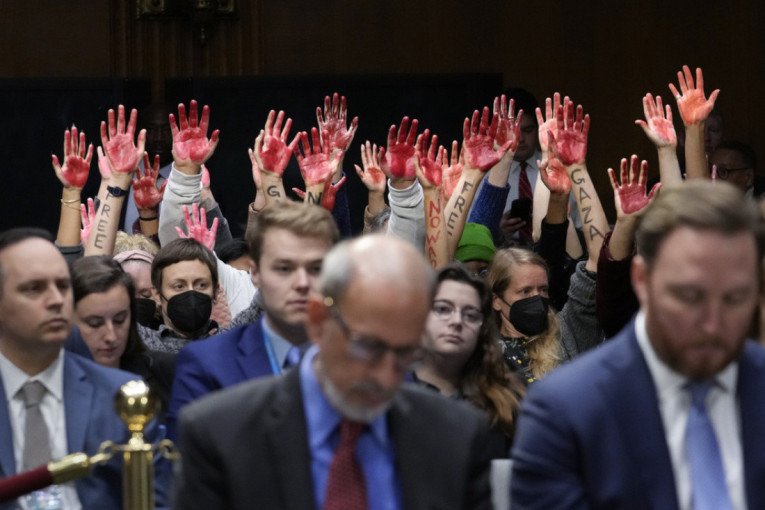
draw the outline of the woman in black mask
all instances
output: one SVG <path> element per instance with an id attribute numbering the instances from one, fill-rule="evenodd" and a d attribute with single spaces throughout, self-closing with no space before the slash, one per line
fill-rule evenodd
<path id="1" fill-rule="evenodd" d="M 558 314 L 549 304 L 549 278 L 547 266 L 541 256 L 529 250 L 518 248 L 507 248 L 497 252 L 488 270 L 487 279 L 493 294 L 492 305 L 500 325 L 501 342 L 505 359 L 511 369 L 520 373 L 527 384 L 542 377 L 553 368 L 601 342 L 603 337 L 595 315 L 595 275 L 585 269 L 585 265 L 582 261 L 571 278 L 568 300 Z"/>

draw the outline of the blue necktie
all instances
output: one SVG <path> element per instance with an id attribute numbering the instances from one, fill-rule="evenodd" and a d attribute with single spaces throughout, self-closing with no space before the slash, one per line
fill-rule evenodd
<path id="1" fill-rule="evenodd" d="M 690 468 L 692 491 L 693 510 L 723 510 L 732 509 L 731 503 L 727 488 L 725 474 L 719 447 L 713 427 L 705 405 L 705 399 L 714 381 L 690 382 L 688 386 L 691 394 L 691 403 L 686 430 L 686 453 Z"/>
<path id="2" fill-rule="evenodd" d="M 296 346 L 292 346 L 288 351 L 285 360 L 283 368 L 289 368 L 299 363 L 301 357 L 301 353 L 300 348 Z"/>

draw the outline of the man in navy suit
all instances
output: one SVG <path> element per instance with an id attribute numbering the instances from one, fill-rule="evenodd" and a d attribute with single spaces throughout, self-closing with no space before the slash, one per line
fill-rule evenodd
<path id="1" fill-rule="evenodd" d="M 523 405 L 513 450 L 512 499 L 514 509 L 640 509 L 765 508 L 765 408 L 762 397 L 765 387 L 765 350 L 746 339 L 759 298 L 763 238 L 761 218 L 755 206 L 729 184 L 693 181 L 663 190 L 641 219 L 637 234 L 638 253 L 633 262 L 631 279 L 642 308 L 634 320 L 609 343 L 561 368 L 531 387 Z"/>
<path id="2" fill-rule="evenodd" d="M 317 205 L 283 201 L 267 208 L 256 217 L 250 240 L 251 256 L 255 264 L 252 276 L 253 283 L 259 290 L 259 300 L 265 314 L 255 322 L 205 340 L 190 343 L 182 349 L 177 358 L 175 376 L 167 420 L 169 437 L 175 439 L 175 426 L 181 407 L 210 392 L 258 377 L 279 374 L 286 367 L 296 363 L 307 341 L 304 325 L 309 301 L 317 293 L 317 282 L 324 256 L 339 239 L 338 230 L 330 213 Z"/>
<path id="3" fill-rule="evenodd" d="M 114 412 L 114 397 L 121 385 L 137 377 L 128 373 L 104 367 L 61 349 L 71 329 L 73 302 L 68 266 L 46 232 L 36 229 L 14 229 L 0 234 L 0 397 L 0 478 L 38 467 L 48 461 L 78 451 L 94 455 L 103 441 L 124 442 L 129 436 L 125 425 Z M 37 508 L 38 498 L 60 499 L 63 508 L 120 509 L 122 504 L 121 460 L 116 458 L 104 465 L 96 466 L 86 478 L 23 497 L 24 508 Z M 30 405 L 27 395 L 27 387 L 38 387 L 40 404 Z M 33 439 L 27 436 L 31 429 L 41 433 Z M 44 443 L 44 448 L 33 448 Z"/>

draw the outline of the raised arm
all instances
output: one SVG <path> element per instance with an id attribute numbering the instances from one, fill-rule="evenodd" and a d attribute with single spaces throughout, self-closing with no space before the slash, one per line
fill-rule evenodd
<path id="1" fill-rule="evenodd" d="M 678 108 L 684 124 L 686 132 L 685 154 L 686 158 L 686 178 L 709 178 L 709 174 L 704 145 L 704 132 L 705 122 L 713 108 L 716 99 L 719 93 L 719 89 L 714 90 L 707 99 L 704 92 L 703 83 L 703 74 L 701 68 L 696 68 L 696 80 L 695 84 L 689 67 L 685 65 L 682 72 L 678 72 L 678 79 L 680 91 L 670 82 L 669 87 L 677 102 Z"/>
<path id="2" fill-rule="evenodd" d="M 135 199 L 135 204 L 138 211 L 140 224 L 142 233 L 148 236 L 152 236 L 158 234 L 159 222 L 159 205 L 162 200 L 167 180 L 163 181 L 158 189 L 156 185 L 160 167 L 160 159 L 159 154 L 155 156 L 153 166 L 150 165 L 148 153 L 144 153 L 143 161 L 144 159 L 143 176 L 139 167 L 133 182 Z"/>
<path id="3" fill-rule="evenodd" d="M 101 127 L 102 144 L 110 169 L 106 190 L 94 218 L 95 230 L 91 232 L 85 252 L 85 256 L 106 254 L 110 256 L 113 252 L 122 204 L 127 196 L 133 176 L 138 167 L 138 163 L 144 152 L 146 130 L 141 130 L 137 138 L 137 145 L 134 140 L 137 116 L 137 111 L 133 108 L 126 126 L 124 106 L 119 105 L 116 124 L 114 110 L 110 109 L 108 113 L 108 134 L 106 122 L 102 122 Z"/>
<path id="4" fill-rule="evenodd" d="M 549 145 L 548 132 L 552 132 L 554 136 L 557 132 L 557 111 L 567 106 L 569 98 L 565 96 L 563 104 L 561 104 L 560 94 L 556 91 L 552 99 L 548 97 L 546 100 L 546 106 L 545 117 L 543 117 L 541 109 L 537 108 L 535 113 L 537 117 L 539 142 L 542 154 L 542 161 L 549 161 Z M 535 242 L 539 239 L 541 232 L 541 223 L 547 212 L 550 195 L 547 186 L 539 186 L 541 182 L 541 171 L 534 189 L 532 220 L 532 238 Z"/>
<path id="5" fill-rule="evenodd" d="M 342 165 L 344 157 L 350 146 L 358 126 L 358 117 L 354 117 L 349 128 L 347 124 L 347 100 L 345 96 L 340 96 L 337 92 L 333 94 L 331 103 L 329 95 L 324 98 L 324 114 L 318 106 L 316 110 L 318 128 L 322 145 L 328 144 L 331 156 L 340 158 L 332 177 L 332 183 L 338 183 L 342 177 Z"/>
<path id="6" fill-rule="evenodd" d="M 299 133 L 300 145 L 296 145 L 293 152 L 298 162 L 305 185 L 305 201 L 321 206 L 327 183 L 331 184 L 333 174 L 342 156 L 342 152 L 337 152 L 333 155 L 330 154 L 330 144 L 322 144 L 317 128 L 311 128 L 312 147 L 309 141 L 308 132 Z M 300 147 L 302 145 L 302 153 Z"/>
<path id="7" fill-rule="evenodd" d="M 272 109 L 269 114 L 264 128 L 255 140 L 254 149 L 249 150 L 250 157 L 252 164 L 253 177 L 257 185 L 260 179 L 261 187 L 257 192 L 264 191 L 264 207 L 276 201 L 288 200 L 282 182 L 282 176 L 297 145 L 300 137 L 299 132 L 288 146 L 287 141 L 292 123 L 291 117 L 284 120 L 285 114 L 282 110 L 278 114 Z"/>
<path id="8" fill-rule="evenodd" d="M 368 229 L 368 224 L 374 216 L 387 208 L 384 198 L 386 187 L 386 178 L 380 166 L 378 149 L 376 145 L 366 141 L 366 143 L 361 145 L 361 158 L 363 169 L 357 165 L 354 165 L 356 172 L 362 182 L 366 187 L 368 191 L 368 203 L 365 209 L 364 215 L 365 233 Z"/>
<path id="9" fill-rule="evenodd" d="M 666 104 L 666 116 L 663 110 L 661 96 L 656 96 L 655 100 L 649 92 L 643 99 L 645 121 L 639 119 L 635 121 L 642 129 L 651 142 L 656 146 L 658 153 L 660 177 L 661 182 L 667 185 L 683 182 L 676 151 L 677 138 L 673 123 L 672 111 L 670 106 Z"/>
<path id="10" fill-rule="evenodd" d="M 597 262 L 604 236 L 608 229 L 608 224 L 600 201 L 591 178 L 587 170 L 585 160 L 590 119 L 588 115 L 584 115 L 580 104 L 576 109 L 576 118 L 574 114 L 574 105 L 571 101 L 566 109 L 564 122 L 564 110 L 560 109 L 557 116 L 558 134 L 548 133 L 552 154 L 561 161 L 565 168 L 570 180 L 582 221 L 585 240 L 589 257 L 585 268 L 593 273 L 597 270 Z"/>
<path id="11" fill-rule="evenodd" d="M 52 157 L 52 163 L 56 176 L 63 185 L 61 201 L 60 218 L 56 242 L 60 246 L 77 246 L 80 242 L 80 211 L 81 191 L 87 180 L 93 153 L 93 145 L 88 145 L 86 154 L 86 141 L 84 132 L 79 132 L 73 125 L 71 130 L 66 130 L 64 134 L 64 162 L 63 167 L 54 153 Z"/>
<path id="12" fill-rule="evenodd" d="M 444 214 L 441 199 L 442 165 L 445 149 L 437 146 L 438 139 L 437 135 L 433 135 L 428 148 L 428 130 L 418 138 L 416 146 L 415 166 L 416 174 L 424 193 L 424 205 L 426 225 L 426 253 L 433 268 L 439 268 L 449 263 L 451 259 L 445 229 Z"/>

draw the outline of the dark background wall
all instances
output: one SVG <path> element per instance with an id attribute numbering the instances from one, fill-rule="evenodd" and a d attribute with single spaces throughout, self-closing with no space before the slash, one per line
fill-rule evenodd
<path id="1" fill-rule="evenodd" d="M 500 78 L 502 87 L 521 85 L 533 91 L 540 101 L 558 90 L 582 104 L 592 118 L 588 163 L 609 215 L 614 211 L 605 170 L 633 152 L 648 160 L 652 173 L 657 172 L 655 152 L 633 121 L 642 116 L 641 96 L 650 91 L 671 100 L 667 87 L 683 64 L 704 68 L 707 91 L 722 89 L 718 102 L 725 114 L 727 136 L 750 142 L 762 158 L 765 144 L 758 130 L 765 113 L 760 89 L 765 82 L 763 12 L 754 1 L 723 2 L 570 2 L 561 0 L 460 2 L 443 0 L 357 2 L 349 0 L 267 2 L 238 0 L 236 18 L 214 23 L 206 45 L 201 46 L 188 19 L 137 20 L 135 0 L 29 0 L 22 2 L 0 2 L 0 84 L 5 95 L 0 102 L 0 154 L 4 167 L 0 172 L 0 227 L 31 222 L 55 229 L 60 189 L 49 163 L 50 152 L 60 153 L 63 128 L 74 121 L 86 129 L 89 140 L 97 141 L 97 122 L 119 101 L 136 105 L 145 98 L 177 100 L 172 79 L 191 78 L 190 89 L 200 100 L 221 105 L 232 98 L 218 97 L 206 84 L 224 77 L 250 77 L 291 83 L 284 91 L 305 92 L 298 100 L 269 105 L 270 96 L 261 94 L 258 108 L 235 110 L 220 106 L 220 120 L 213 109 L 213 124 L 230 125 L 222 117 L 237 116 L 235 126 L 221 131 L 222 140 L 250 140 L 264 120 L 263 108 L 285 108 L 290 116 L 306 119 L 298 128 L 308 129 L 314 107 L 335 88 L 349 97 L 352 114 L 359 114 L 362 128 L 345 163 L 348 171 L 358 159 L 358 144 L 366 138 L 384 144 L 385 126 L 399 121 L 402 112 L 428 119 L 432 107 L 410 103 L 405 97 L 414 75 L 446 74 L 458 78 L 433 96 L 445 108 L 430 126 L 448 139 L 472 109 L 488 104 L 491 94 L 475 90 L 450 101 L 453 85 L 468 76 Z M 238 185 L 235 195 L 253 191 L 244 144 L 229 150 L 242 152 L 241 168 L 217 153 L 210 162 L 211 168 L 225 166 L 212 187 L 224 205 L 232 185 Z M 370 99 L 377 81 L 396 84 L 386 96 Z M 37 94 L 17 95 L 30 88 L 43 91 Z M 228 208 L 238 207 L 239 197 Z"/>

